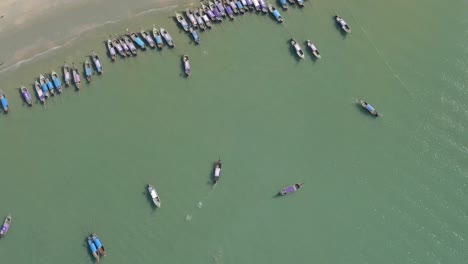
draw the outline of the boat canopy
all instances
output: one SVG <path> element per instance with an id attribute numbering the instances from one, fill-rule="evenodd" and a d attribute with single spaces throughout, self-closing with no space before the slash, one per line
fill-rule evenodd
<path id="1" fill-rule="evenodd" d="M 135 37 L 135 41 L 140 47 L 144 47 L 144 43 L 138 36 L 136 39 Z"/>
<path id="2" fill-rule="evenodd" d="M 93 235 L 94 244 L 95 244 L 97 248 L 101 248 L 103 246 L 101 242 L 98 237 L 94 236 Z"/>
<path id="3" fill-rule="evenodd" d="M 221 168 L 217 167 L 215 169 L 214 175 L 215 177 L 219 177 L 220 176 Z"/>
<path id="4" fill-rule="evenodd" d="M 155 190 L 153 188 L 150 193 L 152 198 L 153 198 L 153 199 L 157 197 L 157 194 Z"/>
<path id="5" fill-rule="evenodd" d="M 60 87 L 61 85 L 61 84 L 60 80 L 56 77 L 53 78 L 54 84 L 56 87 Z"/>
<path id="6" fill-rule="evenodd" d="M 272 13 L 275 17 L 277 19 L 281 18 L 281 16 L 279 12 L 278 10 L 277 12 L 276 8 Z"/>
<path id="7" fill-rule="evenodd" d="M 155 38 L 155 39 L 158 44 L 162 43 L 162 39 L 160 35 L 157 35 Z"/>
<path id="8" fill-rule="evenodd" d="M 87 66 L 85 70 L 86 76 L 91 76 L 91 69 L 88 67 Z"/>
<path id="9" fill-rule="evenodd" d="M 88 243 L 92 252 L 93 253 L 97 252 L 97 249 L 95 245 L 90 238 L 89 240 L 88 238 Z"/>
<path id="10" fill-rule="evenodd" d="M 3 96 L 0 100 L 3 107 L 6 108 L 8 107 L 8 102 L 6 98 L 4 97 Z"/>
<path id="11" fill-rule="evenodd" d="M 376 111 L 375 110 L 374 107 L 373 107 L 369 104 L 367 104 L 366 107 L 366 109 L 372 112 Z"/>
<path id="12" fill-rule="evenodd" d="M 280 0 L 280 3 L 283 5 L 287 5 L 287 4 L 286 0 Z"/>

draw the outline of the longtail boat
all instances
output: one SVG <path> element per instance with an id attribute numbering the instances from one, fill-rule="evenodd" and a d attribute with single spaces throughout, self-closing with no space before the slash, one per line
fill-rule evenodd
<path id="1" fill-rule="evenodd" d="M 136 47 L 129 37 L 127 36 L 122 36 L 120 39 L 122 43 L 122 40 L 125 44 L 126 43 L 130 50 L 133 55 L 135 56 L 137 55 L 137 51 Z"/>
<path id="2" fill-rule="evenodd" d="M 94 62 L 96 69 L 99 74 L 103 74 L 103 69 L 99 56 L 96 54 L 97 53 L 93 51 L 92 58 Z"/>
<path id="3" fill-rule="evenodd" d="M 65 85 L 68 86 L 70 85 L 71 81 L 70 69 L 66 63 L 65 63 L 63 67 L 63 71 L 64 77 Z"/>
<path id="4" fill-rule="evenodd" d="M 156 46 L 160 49 L 163 47 L 164 43 L 163 44 L 163 39 L 161 35 L 161 34 L 158 29 L 154 26 L 153 29 L 153 36 L 156 42 Z"/>
<path id="5" fill-rule="evenodd" d="M 295 50 L 297 55 L 302 59 L 304 59 L 305 55 L 304 57 L 304 52 L 302 50 L 300 46 L 295 39 L 291 38 L 290 41 L 291 45 L 293 46 Z"/>
<path id="6" fill-rule="evenodd" d="M 160 31 L 163 37 L 167 44 L 171 47 L 175 47 L 175 44 L 170 34 L 163 28 L 161 28 Z"/>
<path id="7" fill-rule="evenodd" d="M 155 48 L 156 46 L 154 41 L 148 33 L 149 32 L 147 32 L 143 30 L 140 31 L 142 32 L 140 32 L 144 40 L 146 40 L 146 41 L 151 48 Z"/>
<path id="8" fill-rule="evenodd" d="M 98 251 L 101 256 L 106 256 L 106 254 L 104 246 L 100 239 L 97 235 L 96 233 L 92 233 L 91 237 L 92 237 L 94 243 Z"/>
<path id="9" fill-rule="evenodd" d="M 184 66 L 184 70 L 186 77 L 190 76 L 191 72 L 190 64 L 188 55 L 184 55 L 182 58 Z"/>
<path id="10" fill-rule="evenodd" d="M 11 223 L 11 215 L 8 215 L 5 219 L 1 229 L 0 232 L 0 238 L 1 238 L 5 237 L 10 227 Z"/>
<path id="11" fill-rule="evenodd" d="M 33 103 L 32 98 L 29 92 L 25 86 L 21 86 L 20 89 L 20 90 L 22 97 L 26 103 L 30 106 L 32 106 Z"/>
<path id="12" fill-rule="evenodd" d="M 92 253 L 92 254 L 99 264 L 100 259 L 96 245 L 95 245 L 93 240 L 91 236 L 89 236 L 87 240 L 88 242 L 89 247 Z"/>
<path id="13" fill-rule="evenodd" d="M 374 116 L 377 117 L 379 117 L 379 115 L 377 111 L 376 111 L 374 107 L 367 103 L 366 101 L 360 100 L 360 102 L 361 106 Z"/>
<path id="14" fill-rule="evenodd" d="M 135 33 L 130 33 L 130 37 L 142 50 L 146 50 L 146 46 L 139 36 Z"/>
<path id="15" fill-rule="evenodd" d="M 62 93 L 62 85 L 60 80 L 56 72 L 54 71 L 51 72 L 51 77 L 53 82 L 56 89 L 59 93 Z"/>
<path id="16" fill-rule="evenodd" d="M 344 19 L 343 19 L 337 15 L 335 17 L 336 20 L 340 25 L 343 31 L 345 31 L 347 33 L 351 33 L 351 30 L 347 23 L 346 23 Z"/>
<path id="17" fill-rule="evenodd" d="M 301 188 L 304 184 L 305 183 L 299 183 L 292 185 L 285 188 L 281 190 L 278 194 L 282 196 L 295 192 Z"/>
<path id="18" fill-rule="evenodd" d="M 118 40 L 114 38 L 114 39 L 111 40 L 113 47 L 115 47 L 115 48 L 121 57 L 125 58 L 127 54 L 125 53 L 127 52 L 124 47 L 120 44 Z M 129 52 L 129 50 L 128 47 L 125 44 L 125 46 Z"/>
<path id="19" fill-rule="evenodd" d="M 87 78 L 88 83 L 90 83 L 92 78 L 92 73 L 91 64 L 88 58 L 86 58 L 84 64 L 85 74 L 86 80 Z"/>
<path id="20" fill-rule="evenodd" d="M 184 30 L 188 32 L 189 30 L 189 25 L 183 16 L 176 12 L 175 14 L 176 18 L 180 25 L 183 29 Z"/>
<path id="21" fill-rule="evenodd" d="M 111 56 L 112 61 L 115 61 L 116 57 L 116 53 L 115 49 L 114 44 L 111 39 L 108 39 L 107 42 L 107 46 L 109 54 L 110 58 Z"/>
<path id="22" fill-rule="evenodd" d="M 39 77 L 39 83 L 40 81 L 41 88 L 46 98 L 48 98 L 50 95 L 44 76 L 41 73 Z"/>
<path id="23" fill-rule="evenodd" d="M 2 108 L 5 113 L 8 113 L 10 109 L 9 108 L 8 100 L 7 99 L 5 94 L 1 89 L 0 92 L 0 103 Z"/>
<path id="24" fill-rule="evenodd" d="M 34 88 L 36 92 L 37 96 L 41 103 L 44 103 L 46 98 L 45 94 L 44 93 L 41 89 L 39 82 L 35 81 L 34 86 Z"/>
<path id="25" fill-rule="evenodd" d="M 77 90 L 80 90 L 80 83 L 81 85 L 80 76 L 78 70 L 77 70 L 76 66 L 73 65 L 72 71 L 73 79 L 75 86 Z"/>
<path id="26" fill-rule="evenodd" d="M 147 186 L 148 191 L 151 196 L 153 202 L 156 207 L 160 208 L 161 206 L 161 201 L 157 192 L 153 185 L 148 184 L 148 188 Z"/>

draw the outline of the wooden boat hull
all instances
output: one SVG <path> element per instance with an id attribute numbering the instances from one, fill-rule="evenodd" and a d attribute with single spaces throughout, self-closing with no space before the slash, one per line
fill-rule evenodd
<path id="1" fill-rule="evenodd" d="M 36 81 L 35 80 L 34 88 L 36 92 L 37 96 L 41 103 L 44 103 L 46 98 L 45 95 L 41 89 L 40 84 Z"/>
<path id="2" fill-rule="evenodd" d="M 164 40 L 166 41 L 167 45 L 168 45 L 173 48 L 174 46 L 175 48 L 175 43 L 172 38 L 170 34 L 163 28 L 160 28 L 160 33 L 161 33 Z"/>
<path id="3" fill-rule="evenodd" d="M 30 106 L 32 106 L 33 103 L 32 98 L 29 92 L 26 87 L 22 86 L 21 85 L 20 90 L 21 94 L 24 101 Z"/>
<path id="4" fill-rule="evenodd" d="M 312 53 L 315 57 L 320 59 L 321 57 L 321 56 L 318 50 L 313 43 L 309 40 L 307 40 L 307 45 L 310 49 Z"/>
<path id="5" fill-rule="evenodd" d="M 11 215 L 8 215 L 5 219 L 3 224 L 0 230 L 0 238 L 1 238 L 5 237 L 9 230 L 11 225 L 11 219 L 12 219 Z"/>
<path id="6" fill-rule="evenodd" d="M 155 43 L 151 37 L 147 32 L 142 30 L 141 33 L 141 34 L 143 38 L 148 44 L 151 47 L 149 48 L 154 48 L 156 47 Z"/>
<path id="7" fill-rule="evenodd" d="M 69 86 L 71 82 L 71 79 L 70 70 L 67 64 L 66 63 L 63 67 L 63 71 L 65 84 L 67 86 Z"/>
<path id="8" fill-rule="evenodd" d="M 287 187 L 281 190 L 278 194 L 282 196 L 290 194 L 295 192 L 301 188 L 304 184 L 305 183 L 299 183 Z"/>
<path id="9" fill-rule="evenodd" d="M 93 53 L 92 58 L 96 69 L 99 74 L 103 74 L 103 68 L 101 62 L 101 61 L 98 55 L 93 51 Z"/>
<path id="10" fill-rule="evenodd" d="M 111 39 L 108 39 L 107 42 L 107 46 L 110 58 L 114 61 L 116 58 L 116 53 L 114 45 Z"/>
<path id="11" fill-rule="evenodd" d="M 62 85 L 58 76 L 56 72 L 54 71 L 52 71 L 51 76 L 53 83 L 56 89 L 59 93 L 62 93 Z"/>
<path id="12" fill-rule="evenodd" d="M 76 67 L 74 67 L 72 71 L 73 79 L 76 89 L 79 90 L 80 88 L 81 82 L 79 73 Z"/>

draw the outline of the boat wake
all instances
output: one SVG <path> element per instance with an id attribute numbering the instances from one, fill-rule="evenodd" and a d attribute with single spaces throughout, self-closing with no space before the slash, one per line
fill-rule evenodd
<path id="1" fill-rule="evenodd" d="M 177 8 L 179 6 L 177 5 L 171 5 L 169 6 L 162 7 L 158 8 L 155 8 L 143 11 L 136 14 L 133 16 L 135 17 L 159 11 L 170 11 Z"/>
<path id="2" fill-rule="evenodd" d="M 37 58 L 48 54 L 58 49 L 64 47 L 62 46 L 56 46 L 44 51 L 36 54 L 30 58 L 29 59 L 21 60 L 9 66 L 4 69 L 0 70 L 0 74 L 9 70 L 13 70 L 18 68 L 23 64 L 32 61 Z"/>

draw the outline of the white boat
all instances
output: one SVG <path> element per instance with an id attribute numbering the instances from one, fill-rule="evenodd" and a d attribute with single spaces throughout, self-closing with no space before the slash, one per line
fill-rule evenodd
<path id="1" fill-rule="evenodd" d="M 336 16 L 335 18 L 336 20 L 341 26 L 341 27 L 345 32 L 350 33 L 351 33 L 351 29 L 350 28 L 347 24 L 344 19 L 343 19 L 337 15 Z"/>
<path id="2" fill-rule="evenodd" d="M 313 54 L 316 58 L 321 58 L 321 56 L 318 50 L 314 44 L 309 40 L 307 40 L 307 45 L 310 49 Z"/>
<path id="3" fill-rule="evenodd" d="M 150 193 L 152 199 L 155 206 L 159 208 L 161 207 L 161 202 L 159 197 L 154 186 L 153 186 L 149 184 L 147 188 L 148 188 L 148 192 Z"/>
<path id="4" fill-rule="evenodd" d="M 304 57 L 304 52 L 302 50 L 300 46 L 295 39 L 291 38 L 290 42 L 292 46 L 293 46 L 295 50 L 297 55 L 302 59 L 304 59 L 305 55 Z"/>

